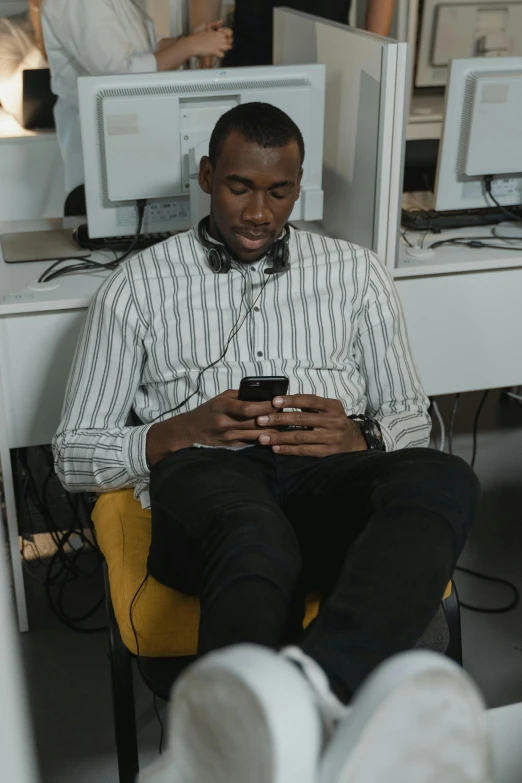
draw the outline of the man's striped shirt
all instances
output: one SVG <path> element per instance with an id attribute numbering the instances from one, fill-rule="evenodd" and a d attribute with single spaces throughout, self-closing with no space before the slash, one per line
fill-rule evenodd
<path id="1" fill-rule="evenodd" d="M 350 243 L 291 229 L 289 268 L 280 274 L 265 276 L 269 257 L 250 264 L 234 264 L 229 274 L 215 274 L 210 268 L 194 228 L 140 253 L 118 268 L 103 284 L 91 304 L 78 346 L 67 389 L 61 423 L 53 441 L 56 468 L 61 481 L 71 491 L 113 490 L 135 485 L 137 497 L 147 488 L 146 434 L 153 421 L 173 415 L 168 412 L 191 397 L 179 413 L 190 410 L 227 389 L 238 389 L 242 376 L 283 375 L 290 377 L 289 394 L 314 394 L 342 401 L 346 414 L 365 413 L 380 422 L 387 451 L 428 444 L 430 428 L 427 399 L 421 388 L 408 345 L 404 321 L 396 293 L 386 270 L 373 253 Z M 143 424 L 127 426 L 132 410 Z M 215 362 L 199 379 L 200 371 Z"/>

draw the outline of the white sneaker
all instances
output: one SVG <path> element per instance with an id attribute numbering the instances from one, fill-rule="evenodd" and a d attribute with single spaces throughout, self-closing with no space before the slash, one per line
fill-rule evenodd
<path id="1" fill-rule="evenodd" d="M 471 679 L 454 663 L 440 655 L 424 651 L 414 651 L 395 656 L 376 669 L 355 695 L 349 712 L 338 728 L 324 755 L 319 776 L 319 783 L 491 783 L 489 738 L 483 701 Z"/>
<path id="2" fill-rule="evenodd" d="M 223 649 L 207 655 L 187 669 L 174 686 L 169 708 L 167 749 L 158 761 L 139 775 L 139 783 L 295 783 L 316 783 L 321 743 L 321 725 L 315 704 L 306 682 L 295 666 L 278 654 L 264 647 L 244 644 Z"/>
<path id="3" fill-rule="evenodd" d="M 326 674 L 320 665 L 300 648 L 292 646 L 281 650 L 281 655 L 296 664 L 301 671 L 310 686 L 316 706 L 322 722 L 323 732 L 323 741 L 327 742 L 332 736 L 340 721 L 344 719 L 350 709 L 340 701 L 331 689 Z"/>

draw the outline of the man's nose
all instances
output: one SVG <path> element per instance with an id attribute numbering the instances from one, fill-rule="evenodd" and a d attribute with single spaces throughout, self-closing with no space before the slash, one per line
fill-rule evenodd
<path id="1" fill-rule="evenodd" d="M 266 224 L 272 222 L 272 213 L 268 203 L 268 194 L 261 191 L 253 191 L 243 212 L 243 219 L 248 222 L 258 225 Z"/>

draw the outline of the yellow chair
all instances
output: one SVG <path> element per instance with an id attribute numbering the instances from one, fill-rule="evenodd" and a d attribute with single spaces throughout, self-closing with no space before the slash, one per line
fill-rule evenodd
<path id="1" fill-rule="evenodd" d="M 144 510 L 135 498 L 132 489 L 102 494 L 97 501 L 92 515 L 98 543 L 105 559 L 105 569 L 114 717 L 120 783 L 132 783 L 138 773 L 138 756 L 132 676 L 132 658 L 138 655 L 138 667 L 144 680 L 154 693 L 167 699 L 173 681 L 180 672 L 196 656 L 199 621 L 199 598 L 187 596 L 162 585 L 150 576 L 145 580 L 151 535 L 151 510 Z M 442 606 L 420 642 L 419 646 L 443 652 L 461 663 L 460 621 L 457 596 L 450 582 L 443 598 Z M 304 628 L 312 621 L 319 609 L 318 595 L 309 595 L 306 604 Z"/>

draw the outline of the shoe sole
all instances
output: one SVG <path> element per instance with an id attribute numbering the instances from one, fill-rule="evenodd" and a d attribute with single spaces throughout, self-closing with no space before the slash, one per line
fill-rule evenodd
<path id="1" fill-rule="evenodd" d="M 375 671 L 356 694 L 350 712 L 338 728 L 323 758 L 318 783 L 453 783 L 491 783 L 491 769 L 488 731 L 483 701 L 471 679 L 454 662 L 433 653 L 416 651 L 396 656 L 383 664 Z"/>
<path id="2" fill-rule="evenodd" d="M 270 650 L 252 645 L 237 645 L 206 656 L 187 670 L 174 687 L 169 709 L 168 749 L 154 765 L 139 776 L 140 783 L 291 783 L 316 783 L 321 739 L 320 720 L 307 685 L 297 668 Z"/>

